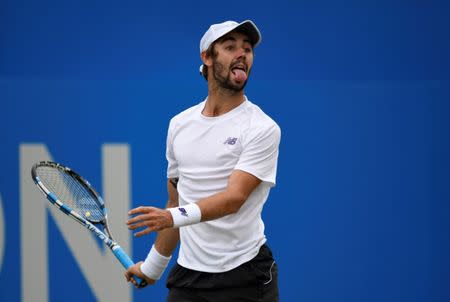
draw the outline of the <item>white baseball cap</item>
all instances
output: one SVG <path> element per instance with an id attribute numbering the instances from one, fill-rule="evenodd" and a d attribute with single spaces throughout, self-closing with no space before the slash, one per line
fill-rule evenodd
<path id="1" fill-rule="evenodd" d="M 230 32 L 237 29 L 241 30 L 246 33 L 250 41 L 253 45 L 254 48 L 260 43 L 261 39 L 261 35 L 259 30 L 254 23 L 250 20 L 245 20 L 244 22 L 238 23 L 234 21 L 226 21 L 222 23 L 216 24 L 211 25 L 205 33 L 202 38 L 200 42 L 200 53 L 207 50 L 213 42 Z"/>
<path id="2" fill-rule="evenodd" d="M 205 33 L 200 41 L 200 53 L 205 51 L 218 39 L 224 36 L 228 33 L 236 29 L 241 30 L 246 34 L 255 48 L 261 41 L 261 34 L 253 21 L 249 20 L 246 20 L 238 24 L 236 21 L 224 21 L 226 22 L 211 25 Z M 203 63 L 200 67 L 200 74 L 203 74 Z"/>

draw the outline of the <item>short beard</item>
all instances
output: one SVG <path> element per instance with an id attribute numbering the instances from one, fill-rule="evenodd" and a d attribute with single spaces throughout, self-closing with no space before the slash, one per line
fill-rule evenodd
<path id="1" fill-rule="evenodd" d="M 242 92 L 247 83 L 247 78 L 244 83 L 240 84 L 236 84 L 231 81 L 231 71 L 228 71 L 228 72 L 224 78 L 221 74 L 225 69 L 223 65 L 224 64 L 219 63 L 217 60 L 213 59 L 212 66 L 213 76 L 216 82 L 218 87 L 227 91 L 231 94 L 233 95 Z"/>

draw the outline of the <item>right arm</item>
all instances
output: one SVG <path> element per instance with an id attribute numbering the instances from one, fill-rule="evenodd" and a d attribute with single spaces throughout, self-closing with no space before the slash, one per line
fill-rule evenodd
<path id="1" fill-rule="evenodd" d="M 177 245 L 179 240 L 179 228 L 166 228 L 158 232 L 157 237 L 155 242 L 155 246 L 159 253 L 167 257 L 170 256 Z M 167 182 L 167 188 L 169 198 L 165 208 L 179 207 L 178 192 L 174 183 L 173 184 L 170 179 Z"/>
<path id="2" fill-rule="evenodd" d="M 170 257 L 177 245 L 179 240 L 179 228 L 166 228 L 159 231 L 154 245 L 159 254 L 166 257 Z M 126 280 L 133 283 L 137 287 L 134 281 L 133 276 L 135 275 L 145 280 L 149 284 L 154 284 L 156 280 L 147 277 L 140 269 L 144 261 L 140 261 L 128 269 L 125 273 Z M 176 182 L 172 179 L 167 180 L 168 201 L 165 208 L 180 206 L 179 205 L 178 196 L 178 192 L 176 188 Z M 140 207 L 130 211 L 129 214 L 132 215 L 138 213 L 148 213 L 149 209 L 155 209 L 151 207 Z M 141 236 L 149 233 L 145 229 L 135 234 L 135 236 Z M 130 229 L 136 229 L 135 226 L 130 228 L 130 223 L 128 223 Z"/>

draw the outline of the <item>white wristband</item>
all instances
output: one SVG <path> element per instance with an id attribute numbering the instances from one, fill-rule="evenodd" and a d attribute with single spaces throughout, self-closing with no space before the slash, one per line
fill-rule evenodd
<path id="1" fill-rule="evenodd" d="M 179 207 L 172 208 L 168 208 L 172 216 L 174 224 L 173 227 L 176 228 L 193 224 L 197 223 L 201 221 L 201 211 L 198 205 L 194 203 L 188 205 Z"/>
<path id="2" fill-rule="evenodd" d="M 147 277 L 151 279 L 156 280 L 160 279 L 170 260 L 172 256 L 167 257 L 160 254 L 156 249 L 154 245 L 153 245 L 144 262 L 141 264 L 140 269 Z"/>

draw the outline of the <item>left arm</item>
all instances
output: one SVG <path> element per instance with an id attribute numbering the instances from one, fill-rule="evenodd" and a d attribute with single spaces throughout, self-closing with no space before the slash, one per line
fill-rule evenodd
<path id="1" fill-rule="evenodd" d="M 197 203 L 201 212 L 201 221 L 205 221 L 217 219 L 230 214 L 236 213 L 241 207 L 253 191 L 261 182 L 261 180 L 249 173 L 239 170 L 234 170 L 230 176 L 225 190 L 198 201 Z M 127 224 L 130 230 L 134 230 L 138 228 L 144 227 L 144 229 L 134 235 L 139 237 L 154 231 L 160 231 L 164 229 L 173 227 L 173 220 L 169 210 L 152 207 L 140 207 L 129 211 L 138 215 L 128 220 Z"/>
<path id="2" fill-rule="evenodd" d="M 249 173 L 239 170 L 234 170 L 229 178 L 227 188 L 223 191 L 206 198 L 198 201 L 197 204 L 201 211 L 201 221 L 205 221 L 217 219 L 230 214 L 236 213 L 241 207 L 253 191 L 261 182 L 261 180 Z"/>
<path id="3" fill-rule="evenodd" d="M 206 221 L 220 218 L 224 216 L 238 212 L 238 211 L 256 187 L 263 181 L 270 183 L 275 184 L 275 179 L 278 153 L 278 149 L 281 133 L 279 126 L 274 123 L 255 129 L 251 139 L 247 144 L 234 170 L 228 179 L 228 183 L 225 190 L 200 200 L 195 203 L 200 208 L 201 221 Z M 141 236 L 147 233 L 173 227 L 174 225 L 173 217 L 168 209 L 162 209 L 147 207 L 147 212 L 142 212 L 139 208 L 131 210 L 138 215 L 129 220 L 129 229 L 133 230 L 145 226 L 144 230 L 136 234 L 136 236 Z"/>

